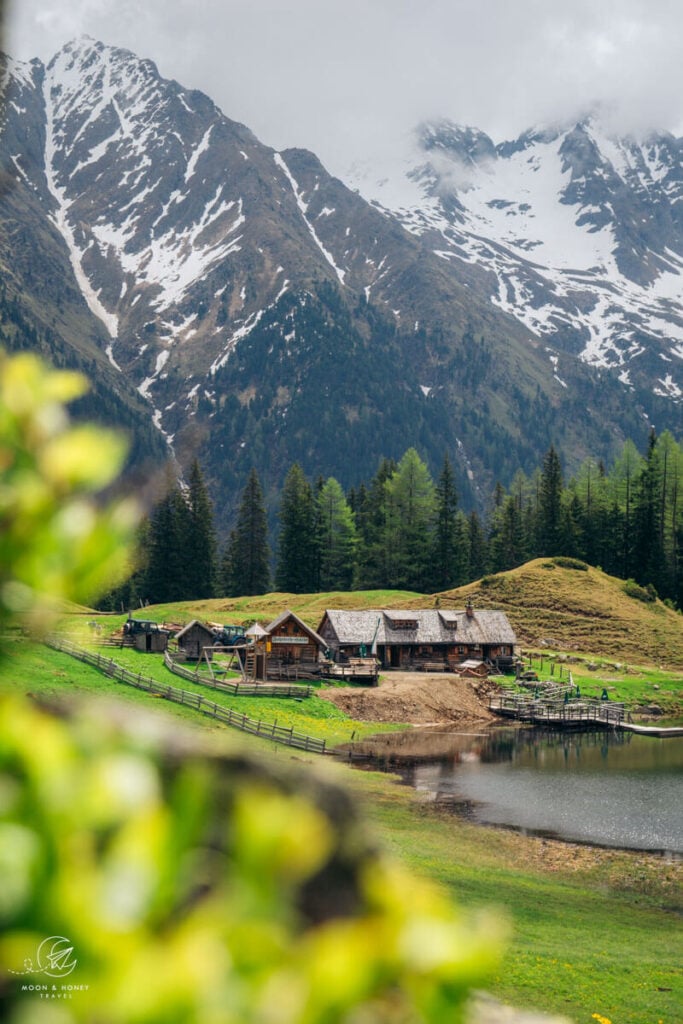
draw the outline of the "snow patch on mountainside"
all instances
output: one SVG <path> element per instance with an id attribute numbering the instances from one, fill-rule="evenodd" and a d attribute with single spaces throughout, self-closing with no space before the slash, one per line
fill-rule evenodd
<path id="1" fill-rule="evenodd" d="M 345 177 L 349 184 L 388 215 L 396 215 L 411 233 L 424 237 L 434 253 L 455 268 L 458 262 L 492 270 L 495 282 L 489 300 L 539 336 L 574 338 L 570 349 L 586 362 L 599 367 L 619 368 L 646 355 L 650 344 L 678 362 L 683 324 L 683 236 L 676 204 L 683 201 L 682 142 L 666 136 L 641 142 L 613 139 L 594 118 L 570 129 L 531 133 L 497 147 L 482 133 L 446 122 L 423 126 L 380 167 L 355 164 Z M 654 392 L 674 399 L 680 398 L 681 367 L 676 368 L 671 381 L 660 381 Z M 667 235 L 650 228 L 659 218 L 671 225 Z"/>
<path id="2" fill-rule="evenodd" d="M 341 284 L 344 285 L 345 271 L 338 267 L 332 255 L 323 244 L 308 217 L 308 205 L 304 200 L 303 195 L 288 166 L 280 154 L 276 153 L 274 157 L 275 162 L 285 175 L 292 189 L 298 207 L 309 232 L 318 248 L 336 274 Z"/>
<path id="3" fill-rule="evenodd" d="M 112 339 L 116 339 L 118 332 L 118 318 L 105 308 L 83 269 L 82 262 L 83 253 L 77 244 L 74 232 L 68 218 L 71 202 L 67 199 L 66 190 L 59 185 L 55 169 L 56 137 L 55 117 L 53 105 L 53 92 L 57 90 L 53 77 L 48 71 L 44 81 L 44 96 L 46 112 L 45 157 L 44 171 L 48 189 L 54 200 L 56 208 L 53 217 L 53 222 L 63 237 L 68 249 L 73 271 L 85 300 L 93 314 L 101 320 L 107 329 Z M 108 352 L 111 363 L 116 366 L 113 356 Z"/>

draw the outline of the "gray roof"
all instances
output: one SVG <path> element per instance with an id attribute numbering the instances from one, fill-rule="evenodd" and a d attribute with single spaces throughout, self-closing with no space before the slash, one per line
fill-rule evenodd
<path id="1" fill-rule="evenodd" d="M 211 635 L 214 634 L 210 627 L 195 618 L 176 634 L 176 639 L 183 637 L 187 633 L 194 627 L 198 627 L 202 630 Z"/>
<path id="2" fill-rule="evenodd" d="M 492 610 L 475 610 L 471 617 L 463 610 L 420 609 L 374 610 L 358 611 L 327 609 L 326 614 L 340 644 L 371 644 L 377 629 L 377 644 L 462 644 L 466 645 L 499 644 L 513 645 L 519 642 L 504 612 Z M 415 622 L 413 628 L 396 628 L 398 622 Z"/>
<path id="3" fill-rule="evenodd" d="M 290 618 L 294 620 L 304 632 L 308 634 L 314 643 L 323 648 L 327 647 L 327 642 L 314 630 L 310 627 L 297 615 L 291 610 L 287 609 L 282 613 L 266 627 L 268 633 L 272 633 L 277 627 Z"/>

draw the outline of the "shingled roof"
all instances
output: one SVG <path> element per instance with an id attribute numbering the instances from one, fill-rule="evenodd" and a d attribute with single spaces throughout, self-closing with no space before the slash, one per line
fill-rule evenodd
<path id="1" fill-rule="evenodd" d="M 474 610 L 471 615 L 464 610 L 419 609 L 411 610 L 402 609 L 364 610 L 359 611 L 327 609 L 325 614 L 340 644 L 371 644 L 377 630 L 376 644 L 460 644 L 472 646 L 497 644 L 514 645 L 519 642 L 504 612 L 492 610 Z"/>
<path id="2" fill-rule="evenodd" d="M 282 613 L 266 627 L 268 634 L 274 632 L 277 627 L 289 619 L 295 621 L 301 630 L 310 636 L 312 641 L 321 648 L 325 648 L 327 643 L 317 632 L 312 629 L 295 613 L 288 608 Z"/>

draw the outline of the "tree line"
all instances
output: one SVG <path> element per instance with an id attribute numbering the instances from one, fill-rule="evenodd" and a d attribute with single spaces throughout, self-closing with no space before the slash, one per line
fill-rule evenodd
<path id="1" fill-rule="evenodd" d="M 361 589 L 400 589 L 431 593 L 457 587 L 488 574 L 511 569 L 533 558 L 561 556 L 582 560 L 647 589 L 642 592 L 683 606 L 683 449 L 668 431 L 658 436 L 651 431 L 644 456 L 628 440 L 608 471 L 603 462 L 587 458 L 573 477 L 565 479 L 559 455 L 552 445 L 534 474 L 517 473 L 507 489 L 497 484 L 486 516 L 461 508 L 450 458 L 446 456 L 436 482 L 415 448 L 408 449 L 400 460 L 382 459 L 373 479 L 345 492 L 335 478 L 308 480 L 298 462 L 291 466 L 282 488 L 278 512 L 279 532 L 272 547 L 262 487 L 253 469 L 241 497 L 237 521 L 221 551 L 216 540 L 211 502 L 197 462 L 191 466 L 187 487 L 172 486 L 141 530 L 139 566 L 123 590 L 108 596 L 110 606 L 268 593 L 271 589 L 295 593 Z"/>

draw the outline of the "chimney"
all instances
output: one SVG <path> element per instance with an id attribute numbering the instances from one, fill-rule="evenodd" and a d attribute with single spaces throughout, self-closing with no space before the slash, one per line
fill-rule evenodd
<path id="1" fill-rule="evenodd" d="M 474 618 L 474 611 L 471 599 L 468 598 L 465 609 L 466 614 L 468 618 Z"/>

